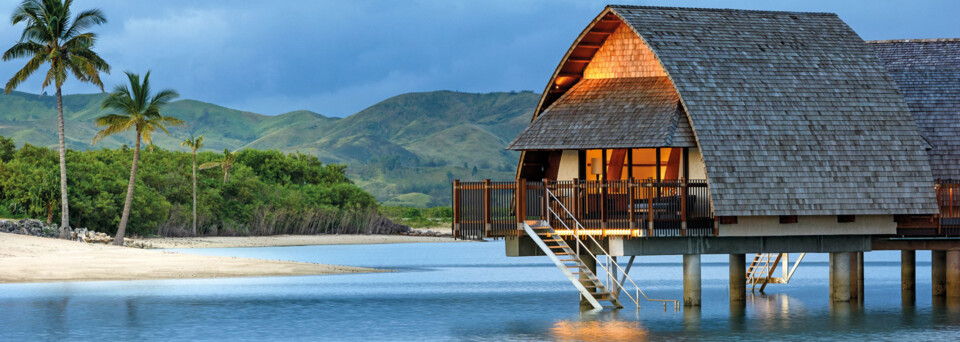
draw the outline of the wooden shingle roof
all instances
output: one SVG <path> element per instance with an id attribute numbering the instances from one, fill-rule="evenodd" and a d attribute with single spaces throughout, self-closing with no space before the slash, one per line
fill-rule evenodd
<path id="1" fill-rule="evenodd" d="M 507 149 L 526 150 L 552 150 L 575 149 L 676 147 L 697 147 L 686 117 L 680 109 L 678 97 L 668 77 L 639 77 L 630 78 L 589 79 L 579 82 L 542 113 L 508 145 Z"/>
<path id="2" fill-rule="evenodd" d="M 918 39 L 916 40 L 892 40 L 868 42 L 882 62 L 900 89 L 917 123 L 920 132 L 929 144 L 928 154 L 934 178 L 953 179 L 960 179 L 960 39 Z"/>
<path id="3" fill-rule="evenodd" d="M 714 212 L 717 216 L 928 214 L 937 213 L 930 167 L 917 127 L 900 92 L 867 44 L 835 14 L 611 5 L 598 18 L 614 14 L 625 23 L 651 48 L 675 87 L 695 133 L 706 168 Z"/>

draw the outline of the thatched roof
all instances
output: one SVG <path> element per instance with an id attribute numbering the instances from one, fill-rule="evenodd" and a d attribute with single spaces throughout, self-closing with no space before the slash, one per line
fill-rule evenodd
<path id="1" fill-rule="evenodd" d="M 507 148 L 511 149 L 536 150 L 618 148 L 689 147 L 697 147 L 686 116 L 679 107 L 679 99 L 668 77 L 639 77 L 630 78 L 588 79 L 575 85 L 532 122 Z"/>
<path id="2" fill-rule="evenodd" d="M 931 144 L 928 153 L 934 178 L 953 179 L 960 179 L 960 39 L 918 39 L 916 40 L 892 40 L 868 42 L 883 63 L 903 94 L 910 109 L 917 123 L 920 133 Z"/>
<path id="3" fill-rule="evenodd" d="M 590 25 L 600 25 L 613 17 L 627 24 L 648 45 L 674 85 L 690 121 L 705 163 L 716 216 L 878 214 L 932 214 L 937 212 L 930 169 L 915 122 L 897 88 L 867 44 L 835 14 L 631 6 L 610 6 Z M 551 93 L 558 76 L 570 77 L 564 58 L 536 112 L 547 115 L 557 95 Z M 590 27 L 575 45 L 582 42 Z"/>

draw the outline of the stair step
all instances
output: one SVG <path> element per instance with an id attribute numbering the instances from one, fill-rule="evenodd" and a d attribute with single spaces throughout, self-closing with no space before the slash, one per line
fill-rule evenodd
<path id="1" fill-rule="evenodd" d="M 574 253 L 570 253 L 563 252 L 559 253 L 555 253 L 555 255 L 574 255 Z"/>
<path id="2" fill-rule="evenodd" d="M 550 239 L 548 240 L 542 240 L 545 242 L 561 242 L 565 240 L 560 239 Z"/>
<path id="3" fill-rule="evenodd" d="M 537 227 L 532 227 L 532 229 L 538 230 L 551 229 L 551 227 L 547 226 L 539 226 Z"/>
<path id="4" fill-rule="evenodd" d="M 563 249 L 569 248 L 567 246 L 563 245 L 560 245 L 556 246 L 549 246 L 549 248 L 554 249 L 560 248 Z"/>

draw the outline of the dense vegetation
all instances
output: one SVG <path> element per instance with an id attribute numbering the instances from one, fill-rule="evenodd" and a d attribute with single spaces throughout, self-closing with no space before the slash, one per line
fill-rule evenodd
<path id="1" fill-rule="evenodd" d="M 513 179 L 518 153 L 502 150 L 527 124 L 540 95 L 529 91 L 480 94 L 444 91 L 397 95 L 345 118 L 332 118 L 304 110 L 273 116 L 240 111 L 192 100 L 175 101 L 160 110 L 164 115 L 176 117 L 186 122 L 187 126 L 170 129 L 171 135 L 159 134 L 153 138 L 156 146 L 176 150 L 182 141 L 192 134 L 205 136 L 204 150 L 222 151 L 242 148 L 275 149 L 285 152 L 300 152 L 317 157 L 325 163 L 341 163 L 349 165 L 349 177 L 386 205 L 423 207 L 449 205 L 450 183 L 453 179 Z M 12 137 L 18 142 L 51 147 L 57 145 L 55 97 L 15 92 L 8 95 L 0 95 L 0 135 Z M 96 130 L 94 119 L 103 114 L 100 107 L 104 94 L 64 95 L 64 113 L 69 129 L 66 146 L 78 150 L 87 149 Z M 133 146 L 133 135 L 107 137 L 99 146 L 114 148 L 124 145 Z"/>
<path id="2" fill-rule="evenodd" d="M 236 160 L 226 183 L 221 169 L 201 170 L 198 176 L 198 221 L 201 234 L 250 235 L 368 232 L 370 220 L 377 219 L 375 198 L 348 180 L 345 165 L 321 163 L 317 157 L 296 153 L 287 154 L 274 150 L 243 149 L 236 153 Z M 127 234 L 135 235 L 187 235 L 191 228 L 191 153 L 156 148 L 142 150 Z M 123 206 L 133 149 L 123 146 L 119 148 L 83 151 L 67 150 L 71 225 L 112 233 L 117 229 Z M 0 137 L 0 216 L 29 217 L 59 223 L 59 195 L 58 154 L 53 149 L 25 144 L 17 149 L 11 139 Z M 224 155 L 211 152 L 200 152 L 197 156 L 199 163 L 221 161 Z"/>
<path id="3" fill-rule="evenodd" d="M 442 229 L 451 227 L 453 215 L 453 209 L 449 206 L 445 206 L 429 208 L 401 207 L 395 206 L 382 206 L 380 209 L 381 214 L 392 220 L 414 228 L 438 228 Z"/>

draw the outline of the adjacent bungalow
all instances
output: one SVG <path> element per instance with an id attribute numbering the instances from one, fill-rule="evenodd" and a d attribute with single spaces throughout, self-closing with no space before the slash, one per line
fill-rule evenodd
<path id="1" fill-rule="evenodd" d="M 616 299 L 628 278 L 617 278 L 616 256 L 684 254 L 684 275 L 697 278 L 685 283 L 685 304 L 699 305 L 699 254 L 731 254 L 731 264 L 744 264 L 744 253 L 827 252 L 844 276 L 831 277 L 831 295 L 839 302 L 862 296 L 862 284 L 850 284 L 850 273 L 862 272 L 862 252 L 872 250 L 878 238 L 886 249 L 902 249 L 891 238 L 908 234 L 931 238 L 960 234 L 960 226 L 944 229 L 941 211 L 954 209 L 950 179 L 960 179 L 960 85 L 958 40 L 864 42 L 837 14 L 613 5 L 603 10 L 574 41 L 549 80 L 529 125 L 506 148 L 522 152 L 514 182 L 454 182 L 454 233 L 461 238 L 506 238 L 507 256 L 549 255 L 595 308 L 601 300 L 620 306 Z M 731 267 L 731 298 L 737 297 L 746 278 Z M 593 276 L 613 273 L 613 281 L 589 281 Z"/>

